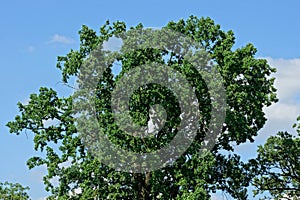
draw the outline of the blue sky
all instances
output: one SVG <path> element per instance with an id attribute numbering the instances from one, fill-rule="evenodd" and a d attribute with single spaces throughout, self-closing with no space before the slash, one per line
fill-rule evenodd
<path id="1" fill-rule="evenodd" d="M 295 0 L 279 1 L 264 0 L 242 1 L 235 0 L 223 1 L 219 0 L 203 1 L 162 1 L 154 0 L 150 1 L 122 0 L 102 1 L 88 0 L 84 2 L 76 0 L 72 1 L 56 1 L 34 0 L 20 1 L 13 0 L 1 3 L 0 12 L 0 34 L 1 82 L 0 86 L 2 94 L 0 100 L 0 181 L 18 182 L 31 187 L 30 193 L 33 199 L 41 199 L 46 195 L 42 181 L 42 177 L 45 172 L 43 168 L 34 169 L 29 171 L 25 164 L 27 159 L 36 154 L 33 149 L 32 135 L 28 132 L 18 136 L 9 134 L 8 129 L 5 125 L 8 121 L 13 120 L 18 111 L 16 105 L 18 101 L 26 102 L 30 94 L 38 91 L 39 87 L 44 86 L 55 88 L 62 95 L 67 94 L 67 88 L 62 86 L 59 82 L 61 78 L 59 70 L 55 68 L 57 55 L 66 55 L 71 48 L 76 49 L 78 45 L 78 32 L 83 24 L 87 25 L 98 31 L 100 26 L 108 19 L 112 21 L 119 20 L 124 21 L 130 26 L 142 22 L 145 27 L 161 27 L 171 20 L 177 21 L 182 18 L 186 18 L 191 15 L 202 16 L 209 16 L 225 30 L 233 30 L 236 37 L 236 47 L 242 47 L 251 41 L 258 49 L 257 57 L 267 58 L 270 64 L 278 68 L 276 85 L 279 89 L 278 93 L 280 99 L 279 103 L 266 110 L 269 121 L 260 133 L 255 144 L 246 144 L 236 148 L 245 158 L 255 156 L 255 145 L 263 143 L 268 136 L 275 133 L 279 130 L 289 130 L 300 111 L 299 101 L 300 83 L 297 78 L 300 71 L 300 11 L 300 1 Z"/>

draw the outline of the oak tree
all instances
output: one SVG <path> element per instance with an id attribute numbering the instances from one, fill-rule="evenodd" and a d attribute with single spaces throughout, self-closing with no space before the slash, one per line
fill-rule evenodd
<path id="1" fill-rule="evenodd" d="M 242 163 L 239 156 L 234 153 L 233 145 L 239 145 L 248 141 L 253 141 L 258 132 L 264 125 L 266 120 L 263 108 L 277 101 L 274 86 L 274 79 L 268 77 L 276 70 L 268 65 L 266 60 L 254 58 L 257 50 L 251 43 L 234 50 L 235 38 L 232 31 L 223 31 L 211 18 L 199 18 L 191 15 L 187 20 L 171 21 L 164 28 L 180 33 L 196 41 L 209 56 L 212 61 L 209 70 L 217 70 L 222 77 L 222 83 L 226 91 L 226 114 L 225 121 L 221 124 L 220 135 L 212 149 L 204 154 L 199 154 L 198 150 L 203 144 L 203 139 L 207 129 L 206 125 L 213 120 L 210 115 L 212 100 L 209 96 L 209 92 L 201 76 L 191 64 L 187 62 L 181 57 L 161 49 L 150 48 L 140 49 L 125 53 L 117 57 L 117 61 L 121 66 L 121 71 L 117 76 L 113 70 L 114 64 L 107 64 L 103 74 L 99 79 L 95 94 L 95 103 L 98 122 L 110 140 L 124 149 L 139 152 L 147 152 L 165 145 L 176 135 L 181 112 L 176 97 L 168 89 L 155 84 L 143 86 L 134 92 L 130 100 L 130 114 L 135 122 L 144 125 L 149 121 L 149 108 L 155 104 L 161 104 L 168 114 L 165 124 L 156 138 L 136 138 L 122 133 L 115 124 L 112 114 L 111 100 L 112 94 L 120 78 L 125 77 L 128 71 L 144 64 L 154 62 L 163 64 L 183 74 L 195 90 L 196 95 L 200 104 L 199 108 L 201 115 L 196 137 L 190 147 L 173 163 L 159 170 L 142 173 L 133 173 L 119 171 L 102 163 L 90 152 L 80 136 L 76 127 L 76 121 L 72 105 L 74 96 L 66 97 L 60 97 L 54 89 L 42 87 L 38 94 L 31 94 L 28 104 L 17 103 L 21 114 L 16 116 L 15 120 L 7 124 L 11 133 L 19 134 L 24 130 L 30 130 L 34 135 L 35 150 L 45 152 L 45 156 L 32 157 L 27 163 L 30 169 L 38 166 L 45 165 L 48 171 L 44 178 L 45 188 L 53 194 L 50 198 L 69 199 L 209 199 L 211 193 L 221 190 L 238 199 L 247 199 L 247 187 L 252 178 L 246 164 Z M 82 65 L 97 48 L 103 46 L 108 39 L 122 35 L 133 30 L 144 31 L 142 24 L 127 29 L 126 23 L 117 21 L 111 24 L 107 21 L 100 29 L 99 33 L 85 26 L 79 31 L 80 39 L 80 46 L 78 50 L 72 50 L 65 56 L 59 56 L 57 66 L 62 72 L 62 79 L 67 85 L 71 77 L 76 77 L 80 75 Z M 48 120 L 54 120 L 55 124 L 46 126 L 44 122 Z M 59 184 L 55 186 L 51 180 L 57 176 Z M 224 155 L 223 151 L 228 151 L 230 155 Z"/>

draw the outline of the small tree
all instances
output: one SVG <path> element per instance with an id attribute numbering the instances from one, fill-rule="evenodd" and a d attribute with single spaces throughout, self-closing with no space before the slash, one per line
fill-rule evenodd
<path id="1" fill-rule="evenodd" d="M 269 137 L 266 143 L 258 148 L 258 157 L 256 158 L 255 171 L 258 176 L 254 178 L 253 184 L 256 188 L 255 193 L 256 194 L 267 192 L 271 195 L 270 199 L 274 198 L 277 199 L 299 199 L 300 195 L 300 128 L 300 124 L 294 124 L 293 128 L 297 128 L 298 135 L 294 136 L 286 132 L 278 132 L 276 136 Z M 300 120 L 300 117 L 297 119 Z"/>
<path id="2" fill-rule="evenodd" d="M 27 192 L 29 189 L 29 187 L 24 187 L 20 184 L 19 183 L 15 183 L 3 182 L 5 183 L 0 183 L 0 199 L 11 200 L 26 200 L 30 199 L 28 194 Z"/>

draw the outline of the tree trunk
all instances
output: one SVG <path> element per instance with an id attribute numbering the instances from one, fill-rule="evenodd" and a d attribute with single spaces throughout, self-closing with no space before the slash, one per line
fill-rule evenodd
<path id="1" fill-rule="evenodd" d="M 151 199 L 150 195 L 151 189 L 150 181 L 151 177 L 151 172 L 147 172 L 146 174 L 139 173 L 135 175 L 137 180 L 136 185 L 137 183 L 137 190 L 138 200 L 149 200 Z"/>

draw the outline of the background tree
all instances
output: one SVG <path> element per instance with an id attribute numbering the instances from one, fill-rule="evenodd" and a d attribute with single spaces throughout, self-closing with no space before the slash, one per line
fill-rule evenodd
<path id="1" fill-rule="evenodd" d="M 11 199 L 16 200 L 26 200 L 30 199 L 28 194 L 27 192 L 29 189 L 29 187 L 25 187 L 18 183 L 14 183 L 4 182 L 5 183 L 0 183 L 0 199 L 11 200 Z"/>
<path id="2" fill-rule="evenodd" d="M 272 136 L 268 138 L 267 142 L 263 145 L 258 147 L 258 156 L 255 161 L 256 162 L 255 169 L 257 175 L 254 179 L 253 184 L 256 187 L 255 194 L 269 192 L 270 196 L 269 199 L 299 199 L 300 195 L 300 128 L 300 124 L 292 126 L 297 130 L 298 134 L 297 136 L 290 134 L 287 132 L 278 132 L 276 136 Z M 300 117 L 298 117 L 298 122 L 300 119 Z"/>
<path id="3" fill-rule="evenodd" d="M 48 172 L 44 178 L 45 188 L 53 194 L 50 198 L 69 199 L 168 199 L 209 199 L 210 193 L 219 190 L 227 192 L 233 197 L 239 199 L 247 199 L 247 193 L 246 188 L 249 184 L 251 177 L 247 167 L 233 151 L 233 144 L 238 145 L 248 140 L 254 142 L 253 138 L 266 122 L 262 108 L 268 106 L 277 101 L 273 84 L 275 80 L 268 77 L 276 70 L 268 65 L 266 60 L 255 58 L 256 49 L 250 44 L 236 50 L 232 49 L 235 39 L 232 31 L 225 32 L 209 18 L 198 18 L 192 15 L 189 19 L 169 22 L 165 28 L 175 31 L 190 37 L 201 45 L 212 59 L 215 67 L 221 74 L 226 91 L 227 104 L 226 117 L 219 140 L 211 151 L 204 155 L 198 153 L 205 131 L 205 126 L 200 127 L 194 142 L 188 150 L 172 165 L 156 171 L 140 174 L 121 172 L 115 170 L 101 163 L 88 151 L 77 132 L 72 107 L 72 97 L 59 97 L 53 89 L 41 88 L 39 94 L 31 94 L 28 105 L 18 104 L 21 114 L 16 116 L 15 120 L 7 124 L 12 133 L 20 134 L 24 129 L 30 130 L 34 134 L 35 150 L 47 152 L 45 157 L 32 157 L 27 163 L 30 169 L 37 166 L 43 165 L 47 166 Z M 176 99 L 169 91 L 156 85 L 146 86 L 134 93 L 130 106 L 133 118 L 142 123 L 146 123 L 150 105 L 161 103 L 168 112 L 168 118 L 165 126 L 160 133 L 160 137 L 153 141 L 144 141 L 127 136 L 118 130 L 112 118 L 112 110 L 110 104 L 111 94 L 119 77 L 123 76 L 127 71 L 145 63 L 154 62 L 163 63 L 185 75 L 190 83 L 195 88 L 197 97 L 202 106 L 200 110 L 203 117 L 200 124 L 208 124 L 210 120 L 210 101 L 207 89 L 200 75 L 195 72 L 194 68 L 179 57 L 170 57 L 166 59 L 168 52 L 155 49 L 141 49 L 123 55 L 118 60 L 123 68 L 117 77 L 112 71 L 113 65 L 108 65 L 99 83 L 96 101 L 99 124 L 106 128 L 107 134 L 116 144 L 133 151 L 147 151 L 167 143 L 175 135 L 180 112 Z M 79 50 L 72 50 L 65 56 L 59 56 L 57 66 L 62 72 L 63 82 L 68 83 L 71 76 L 78 76 L 82 64 L 93 50 L 97 48 L 110 38 L 133 29 L 143 29 L 142 24 L 127 30 L 124 22 L 116 22 L 111 25 L 108 21 L 100 30 L 98 36 L 95 31 L 85 26 L 79 31 L 81 44 Z M 154 144 L 150 149 L 140 149 L 143 143 Z M 49 126 L 43 124 L 47 120 L 55 120 L 56 124 Z M 58 186 L 53 185 L 51 181 L 54 177 L 58 177 L 59 182 Z M 162 95 L 154 101 L 149 97 L 157 95 L 157 90 Z M 76 190 L 80 189 L 80 193 L 74 196 L 70 194 Z M 230 156 L 223 155 L 220 151 L 229 151 Z"/>

